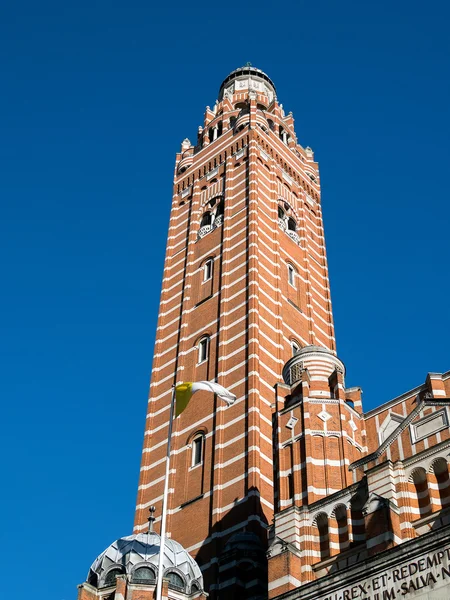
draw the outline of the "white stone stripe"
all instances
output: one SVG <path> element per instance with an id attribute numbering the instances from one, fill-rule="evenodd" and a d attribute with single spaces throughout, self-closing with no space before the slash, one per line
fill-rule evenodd
<path id="1" fill-rule="evenodd" d="M 138 490 L 147 489 L 165 480 L 165 474 L 164 476 L 157 478 L 146 484 L 140 485 L 138 486 Z M 176 473 L 176 469 L 170 469 L 169 474 L 171 475 L 175 473 Z M 164 462 L 165 458 L 164 457 L 163 461 L 157 461 L 160 462 Z"/>
<path id="2" fill-rule="evenodd" d="M 213 327 L 218 323 L 219 319 L 216 318 L 193 333 L 180 339 L 180 344 L 188 341 L 199 336 L 203 332 Z M 157 343 L 163 343 L 180 332 L 177 328 L 175 331 L 163 338 L 157 339 Z M 222 326 L 221 331 L 227 330 L 233 327 L 247 317 L 244 316 L 239 320 L 229 324 L 228 326 Z M 248 290 L 247 286 L 226 299 L 227 302 L 231 301 L 239 295 Z M 246 302 L 242 302 L 239 306 L 221 314 L 221 316 L 228 316 L 246 304 Z M 167 349 L 163 352 L 154 354 L 154 358 L 158 358 L 166 354 L 174 348 L 179 346 L 179 344 L 175 344 L 175 345 Z M 251 295 L 250 298 L 257 298 L 257 295 Z"/>
<path id="3" fill-rule="evenodd" d="M 269 583 L 268 588 L 269 592 L 281 586 L 287 585 L 290 584 L 296 587 L 296 588 L 301 586 L 302 582 L 294 577 L 290 575 L 286 575 L 284 576 L 279 578 Z"/>
<path id="4" fill-rule="evenodd" d="M 213 538 L 225 536 L 232 532 L 241 530 L 247 525 L 251 522 L 257 521 L 264 529 L 268 529 L 268 525 L 257 515 L 252 515 L 247 519 L 229 528 L 225 529 L 221 531 L 215 532 L 204 541 L 197 543 L 185 549 L 189 552 L 192 552 L 212 541 Z"/>
<path id="5" fill-rule="evenodd" d="M 273 486 L 273 484 L 268 478 L 263 475 L 258 467 L 252 467 L 244 473 L 236 477 L 221 484 L 216 484 L 213 488 L 213 492 L 220 491 L 229 487 L 247 478 L 250 474 L 254 473 L 258 474 L 261 478 L 263 480 L 271 486 Z M 152 505 L 161 500 L 162 500 L 163 496 L 161 494 L 160 496 L 153 498 L 145 503 L 136 505 L 136 510 L 141 510 L 146 508 Z M 168 511 L 169 514 L 173 514 L 175 512 L 180 509 L 173 509 Z M 168 493 L 173 494 L 174 493 L 174 489 L 170 488 Z"/>
<path id="6" fill-rule="evenodd" d="M 251 446 L 244 452 L 222 463 L 215 463 L 214 470 L 224 468 L 246 457 L 249 453 L 253 452 L 257 452 L 268 464 L 273 465 L 273 461 L 268 457 L 262 453 L 259 447 L 255 446 Z M 266 436 L 266 440 L 268 439 Z"/>
<path id="7" fill-rule="evenodd" d="M 260 498 L 260 502 L 266 506 L 273 511 L 273 504 L 268 501 L 262 497 L 257 490 L 251 490 L 248 495 L 241 499 L 219 508 L 215 508 L 212 512 L 213 515 L 218 514 L 222 514 L 234 508 L 238 505 L 243 503 L 247 501 L 249 496 L 257 496 Z"/>
<path id="8" fill-rule="evenodd" d="M 248 430 L 233 438 L 225 442 L 216 444 L 215 447 L 216 450 L 222 449 L 234 444 L 241 439 L 247 437 L 249 431 L 254 431 L 259 432 L 260 430 L 258 426 L 251 426 Z M 140 471 L 145 471 L 150 470 L 154 468 L 165 461 L 167 459 L 164 457 L 157 461 L 152 461 L 151 465 L 145 465 L 141 467 Z M 181 448 L 177 450 L 172 450 L 170 455 L 174 455 L 182 453 L 188 450 L 189 446 L 186 445 Z M 264 421 L 270 426 L 270 421 L 261 414 L 260 413 L 260 418 Z M 252 393 L 256 393 L 259 394 L 259 390 L 250 390 L 249 395 Z M 210 432 L 204 437 L 210 438 L 214 432 Z M 270 458 L 266 457 L 264 458 L 268 460 L 272 460 Z M 165 407 L 164 410 L 168 410 L 168 407 Z M 151 449 L 146 449 L 147 451 L 151 451 Z M 220 429 L 225 429 L 221 427 Z"/>
<path id="9" fill-rule="evenodd" d="M 175 431 L 172 434 L 173 437 L 178 437 L 198 427 L 214 417 L 216 415 L 216 411 L 212 411 L 214 412 L 191 424 L 183 430 Z M 234 419 L 226 422 L 226 425 L 218 425 L 215 430 L 224 429 L 236 423 L 245 418 L 245 414 L 242 414 Z M 145 436 L 149 436 L 152 435 L 158 431 L 168 427 L 168 422 L 166 421 L 160 426 L 153 429 L 149 429 L 145 431 Z M 143 453 L 151 452 L 160 446 L 167 444 L 167 440 L 161 440 L 163 441 L 149 448 L 144 448 Z M 234 406 L 237 406 L 244 401 L 244 397 L 239 398 L 241 399 L 235 401 Z M 164 410 L 168 410 L 171 407 L 167 406 Z M 252 408 L 248 410 L 251 412 Z M 256 411 L 256 408 L 252 409 Z"/>
<path id="10" fill-rule="evenodd" d="M 305 468 L 307 464 L 311 464 L 317 466 L 325 466 L 340 467 L 349 464 L 349 460 L 347 459 L 341 460 L 327 459 L 316 459 L 312 457 L 307 457 L 305 462 L 304 461 L 299 464 L 295 464 L 292 469 L 290 468 L 286 470 L 279 471 L 278 475 L 281 477 L 285 477 L 289 475 L 292 471 L 296 472 L 301 470 Z"/>
<path id="11" fill-rule="evenodd" d="M 308 486 L 307 491 L 303 492 L 300 494 L 294 494 L 294 500 L 301 500 L 306 497 L 310 494 L 322 495 L 323 496 L 330 495 L 339 491 L 338 489 L 330 488 L 317 488 L 314 486 Z M 280 500 L 280 506 L 288 506 L 292 504 L 292 498 L 288 500 Z"/>
<path id="12" fill-rule="evenodd" d="M 247 412 L 240 415 L 234 419 L 226 422 L 222 425 L 217 425 L 215 431 L 224 430 L 245 419 L 247 415 L 253 412 L 259 413 L 260 411 L 259 407 L 250 407 Z M 213 419 L 215 412 L 189 425 L 184 430 L 176 431 L 171 435 L 174 437 L 178 437 L 184 435 L 199 426 Z M 143 454 L 151 453 L 160 447 L 167 445 L 167 438 L 158 443 L 148 448 L 143 448 Z M 270 445 L 272 444 L 271 439 L 262 433 L 260 428 L 256 425 L 248 428 L 248 431 L 256 431 L 260 436 L 263 439 Z M 162 429 L 164 427 L 159 427 L 154 430 L 145 432 L 145 436 L 151 435 L 158 430 Z M 182 451 L 182 449 L 178 450 L 173 450 L 172 453 L 176 454 Z M 224 448 L 226 445 L 216 445 L 216 448 Z M 168 422 L 163 425 L 168 428 Z M 206 436 L 209 437 L 210 433 Z"/>

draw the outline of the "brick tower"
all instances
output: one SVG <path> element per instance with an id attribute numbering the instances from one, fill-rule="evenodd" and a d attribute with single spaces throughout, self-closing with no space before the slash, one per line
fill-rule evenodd
<path id="1" fill-rule="evenodd" d="M 328 377 L 336 371 L 336 388 L 344 367 L 334 356 L 335 345 L 320 200 L 320 179 L 312 150 L 298 145 L 292 113 L 286 114 L 277 99 L 275 86 L 266 74 L 250 66 L 235 70 L 223 81 L 214 108 L 207 107 L 196 145 L 185 139 L 176 158 L 172 204 L 135 521 L 135 534 L 146 528 L 148 506 L 155 505 L 160 516 L 163 489 L 164 461 L 172 384 L 184 381 L 210 380 L 218 382 L 237 395 L 237 403 L 227 409 L 210 394 L 200 392 L 175 424 L 171 469 L 168 530 L 200 563 L 210 592 L 224 587 L 225 557 L 233 555 L 240 541 L 232 536 L 239 531 L 253 539 L 256 551 L 258 537 L 265 550 L 275 503 L 284 502 L 285 491 L 278 488 L 273 450 L 273 407 L 276 401 L 274 385 L 281 381 L 283 367 L 292 356 L 305 346 L 319 349 L 308 356 L 313 384 L 318 384 L 320 396 L 331 397 Z M 335 447 L 316 452 L 340 451 Z"/>
<path id="2" fill-rule="evenodd" d="M 360 388 L 345 388 L 345 367 L 336 354 L 322 221 L 318 167 L 311 149 L 298 145 L 291 112 L 286 117 L 272 81 L 260 70 L 248 66 L 232 72 L 221 85 L 214 109 L 207 107 L 196 145 L 185 139 L 176 160 L 172 206 L 133 536 L 117 539 L 92 564 L 85 582 L 79 586 L 79 600 L 154 600 L 156 576 L 161 575 L 164 600 L 192 600 L 209 596 L 211 600 L 378 600 L 442 599 L 450 596 L 450 373 L 429 373 L 424 384 L 363 414 Z M 172 385 L 179 382 L 214 380 L 238 396 L 236 402 L 228 408 L 211 393 L 198 392 L 174 423 L 169 491 L 168 540 L 161 562 L 159 533 Z"/>

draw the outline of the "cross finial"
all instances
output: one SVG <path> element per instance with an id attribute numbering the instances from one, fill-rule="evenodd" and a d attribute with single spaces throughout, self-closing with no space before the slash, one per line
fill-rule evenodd
<path id="1" fill-rule="evenodd" d="M 153 524 L 155 520 L 154 514 L 156 510 L 155 506 L 150 506 L 149 511 L 150 514 L 148 518 L 149 524 L 149 533 L 153 533 Z"/>
<path id="2" fill-rule="evenodd" d="M 251 67 L 252 65 L 252 63 L 251 62 L 247 62 L 244 66 L 245 67 Z"/>

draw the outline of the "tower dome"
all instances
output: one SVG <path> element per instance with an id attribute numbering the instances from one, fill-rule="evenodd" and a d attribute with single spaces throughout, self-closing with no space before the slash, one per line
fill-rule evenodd
<path id="1" fill-rule="evenodd" d="M 248 91 L 253 90 L 264 94 L 268 96 L 270 103 L 276 97 L 276 88 L 272 81 L 263 71 L 252 66 L 248 63 L 246 66 L 238 68 L 230 73 L 222 83 L 220 87 L 218 99 L 221 101 L 225 94 L 232 94 L 239 91 Z"/>
<path id="2" fill-rule="evenodd" d="M 130 582 L 154 584 L 157 576 L 160 545 L 160 536 L 154 532 L 149 532 L 123 537 L 113 542 L 104 552 L 99 555 L 90 567 L 87 579 L 89 583 L 99 588 L 114 585 L 116 575 L 126 574 Z M 176 541 L 166 538 L 164 547 L 163 576 L 169 580 L 169 586 L 188 593 L 203 590 L 203 578 L 199 566 L 186 550 Z"/>

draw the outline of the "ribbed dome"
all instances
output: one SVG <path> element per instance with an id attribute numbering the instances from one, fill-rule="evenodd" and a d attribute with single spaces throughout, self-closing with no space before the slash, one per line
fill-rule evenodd
<path id="1" fill-rule="evenodd" d="M 111 571 L 117 574 L 119 569 L 128 575 L 132 582 L 134 578 L 141 581 L 143 572 L 152 575 L 156 578 L 158 567 L 160 544 L 160 536 L 152 531 L 151 533 L 142 533 L 121 538 L 111 544 L 103 553 L 99 555 L 90 568 L 87 580 L 98 587 L 102 587 L 109 584 L 111 577 Z M 165 544 L 163 565 L 164 569 L 164 576 L 173 581 L 175 587 L 182 587 L 188 593 L 196 589 L 203 590 L 203 578 L 199 567 L 195 561 L 183 547 L 178 542 L 166 538 Z M 147 567 L 147 571 L 141 571 L 143 567 Z M 179 577 L 184 581 L 182 586 Z M 148 582 L 152 582 L 149 577 Z"/>

